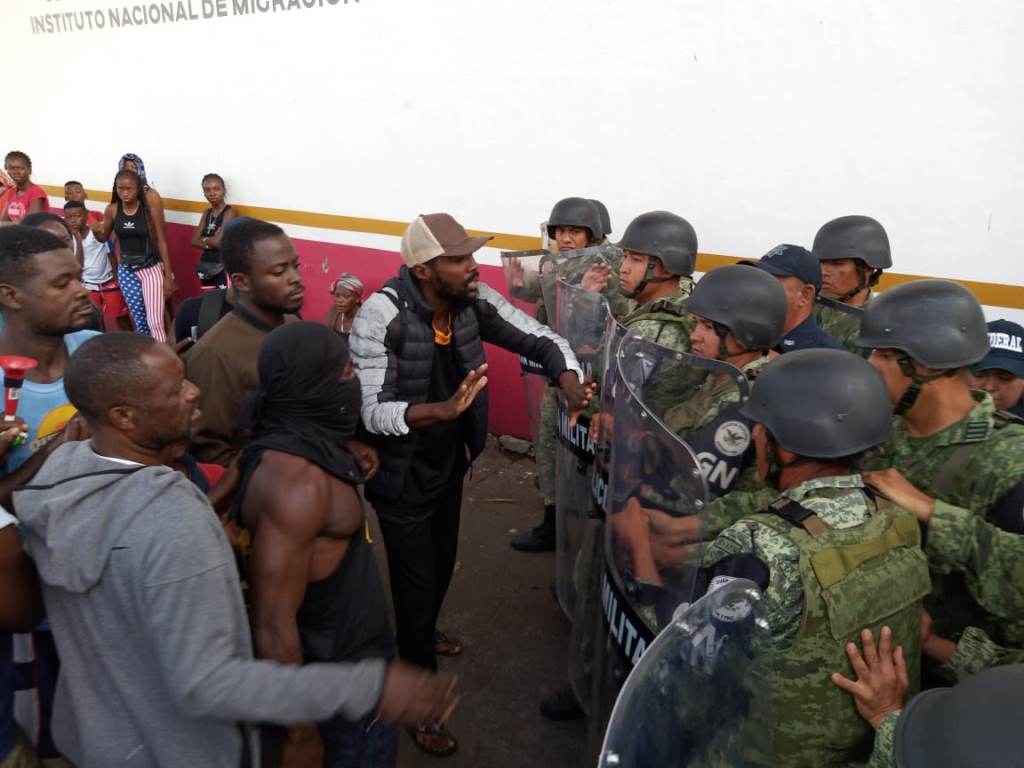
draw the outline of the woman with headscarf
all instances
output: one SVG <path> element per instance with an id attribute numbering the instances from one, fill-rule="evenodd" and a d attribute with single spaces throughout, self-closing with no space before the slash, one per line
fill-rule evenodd
<path id="1" fill-rule="evenodd" d="M 126 168 L 118 172 L 115 178 L 111 201 L 104 213 L 104 220 L 90 225 L 96 239 L 105 242 L 113 232 L 117 237 L 120 247 L 117 277 L 136 331 L 151 336 L 159 341 L 166 341 L 165 300 L 173 291 L 172 275 L 161 210 L 159 215 L 151 209 L 144 183 L 136 172 Z"/>
<path id="2" fill-rule="evenodd" d="M 331 285 L 330 291 L 334 301 L 332 307 L 328 310 L 325 320 L 325 324 L 334 331 L 347 339 L 357 312 L 361 305 L 364 288 L 362 281 L 356 276 L 348 272 L 343 272 Z"/>
<path id="3" fill-rule="evenodd" d="M 377 471 L 376 451 L 353 441 L 360 415 L 361 391 L 349 357 L 347 341 L 322 324 L 299 321 L 280 326 L 265 338 L 258 359 L 259 389 L 250 402 L 248 413 L 252 436 L 239 457 L 239 484 L 233 514 L 253 535 L 247 570 L 252 599 L 251 619 L 258 655 L 285 664 L 355 661 L 377 658 L 391 662 L 395 654 L 394 639 L 372 549 L 366 536 L 363 506 L 357 486 Z M 289 726 L 281 744 L 285 766 L 353 765 L 394 766 L 397 744 L 396 731 L 376 721 L 371 710 L 354 723 L 339 717 L 325 723 Z"/>

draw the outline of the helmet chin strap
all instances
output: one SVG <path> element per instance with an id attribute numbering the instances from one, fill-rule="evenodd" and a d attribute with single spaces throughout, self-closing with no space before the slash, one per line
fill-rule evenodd
<path id="1" fill-rule="evenodd" d="M 654 266 L 655 258 L 647 254 L 647 264 L 643 278 L 633 290 L 627 292 L 623 292 L 626 297 L 630 299 L 636 299 L 644 290 L 650 284 L 654 284 L 667 282 L 673 279 L 679 280 L 677 276 L 663 276 L 659 277 L 654 275 Z"/>
<path id="2" fill-rule="evenodd" d="M 843 294 L 837 296 L 835 300 L 845 303 L 863 291 L 875 286 L 878 282 L 882 273 L 882 269 L 871 269 L 861 262 L 862 266 L 858 267 L 858 271 L 860 278 L 857 287 Z"/>
<path id="3" fill-rule="evenodd" d="M 951 369 L 928 375 L 918 373 L 909 355 L 903 354 L 897 360 L 900 370 L 906 377 L 910 378 L 912 382 L 896 405 L 894 411 L 894 415 L 904 415 L 913 407 L 921 393 L 922 387 L 926 384 L 939 379 L 956 375 L 956 369 Z"/>
<path id="4" fill-rule="evenodd" d="M 779 483 L 783 470 L 790 467 L 808 463 L 813 463 L 818 460 L 798 456 L 791 461 L 787 462 L 783 462 L 778 454 L 778 444 L 771 433 L 766 430 L 766 456 L 768 465 L 766 473 L 765 480 L 771 487 L 778 488 Z"/>

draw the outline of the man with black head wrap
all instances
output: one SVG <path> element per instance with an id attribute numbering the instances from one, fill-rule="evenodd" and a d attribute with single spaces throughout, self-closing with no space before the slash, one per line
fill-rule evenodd
<path id="1" fill-rule="evenodd" d="M 254 636 L 259 656 L 288 664 L 394 658 L 394 639 L 373 553 L 364 533 L 366 520 L 356 485 L 373 476 L 379 466 L 375 450 L 352 440 L 359 420 L 361 394 L 344 339 L 320 323 L 298 322 L 279 327 L 267 336 L 258 359 L 259 388 L 248 410 L 254 433 L 239 459 L 240 482 L 235 513 L 254 535 L 248 566 Z M 395 765 L 397 734 L 371 714 L 355 723 L 340 715 L 325 723 L 291 725 L 283 745 L 283 766 Z M 408 675 L 389 676 L 386 685 L 408 683 Z"/>

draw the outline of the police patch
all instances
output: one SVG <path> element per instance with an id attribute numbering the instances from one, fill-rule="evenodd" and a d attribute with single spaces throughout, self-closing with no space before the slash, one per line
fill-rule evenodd
<path id="1" fill-rule="evenodd" d="M 715 432 L 714 443 L 717 450 L 721 455 L 730 456 L 738 456 L 744 453 L 750 445 L 751 439 L 751 434 L 747 425 L 741 421 L 731 420 L 722 423 Z"/>

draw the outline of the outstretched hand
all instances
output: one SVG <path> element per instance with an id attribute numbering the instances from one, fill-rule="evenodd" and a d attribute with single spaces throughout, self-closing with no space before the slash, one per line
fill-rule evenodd
<path id="1" fill-rule="evenodd" d="M 451 421 L 457 418 L 471 406 L 477 396 L 487 386 L 488 380 L 486 373 L 489 366 L 485 363 L 468 373 L 456 391 L 446 403 L 445 421 Z"/>
<path id="2" fill-rule="evenodd" d="M 863 656 L 852 641 L 847 646 L 847 653 L 857 677 L 855 682 L 838 673 L 833 673 L 831 679 L 834 684 L 853 695 L 859 714 L 876 730 L 886 716 L 900 710 L 909 684 L 907 669 L 901 645 L 892 650 L 892 633 L 890 627 L 882 627 L 877 649 L 871 629 L 864 629 L 861 633 Z"/>

